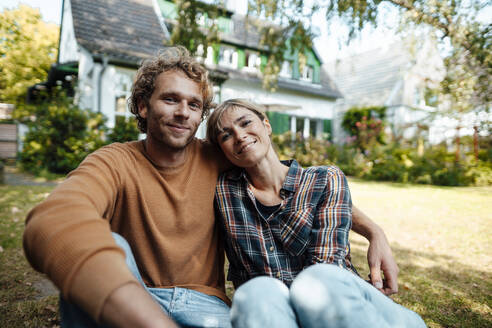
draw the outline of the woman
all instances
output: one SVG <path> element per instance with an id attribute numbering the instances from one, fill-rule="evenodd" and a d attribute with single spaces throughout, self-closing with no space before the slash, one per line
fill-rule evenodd
<path id="1" fill-rule="evenodd" d="M 301 168 L 295 160 L 284 162 L 279 161 L 270 139 L 272 129 L 261 108 L 254 104 L 237 98 L 223 102 L 208 119 L 207 136 L 209 141 L 219 146 L 227 157 L 237 168 L 221 175 L 216 190 L 215 203 L 217 214 L 226 237 L 226 251 L 230 262 L 229 277 L 236 289 L 230 316 L 234 327 L 426 327 L 421 318 L 415 313 L 395 303 L 372 286 L 359 278 L 351 263 L 348 235 L 351 225 L 351 200 L 347 182 L 342 172 L 336 166 Z"/>

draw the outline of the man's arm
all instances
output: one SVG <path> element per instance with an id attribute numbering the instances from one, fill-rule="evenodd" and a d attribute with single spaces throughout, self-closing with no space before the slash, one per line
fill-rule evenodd
<path id="1" fill-rule="evenodd" d="M 49 197 L 30 212 L 27 219 L 23 242 L 26 257 L 35 269 L 46 274 L 60 290 L 65 300 L 76 304 L 87 312 L 96 322 L 105 321 L 115 324 L 106 308 L 108 307 L 120 315 L 118 319 L 134 323 L 143 316 L 147 316 L 147 311 L 140 312 L 140 317 L 133 316 L 133 312 L 123 308 L 119 290 L 125 286 L 138 290 L 133 297 L 127 298 L 123 303 L 136 308 L 141 299 L 143 305 L 153 301 L 149 295 L 144 295 L 145 291 L 127 267 L 123 250 L 117 246 L 111 234 L 109 222 L 105 218 L 110 217 L 119 192 L 122 187 L 120 172 L 125 168 L 118 161 L 118 151 L 113 148 L 102 148 L 87 157 L 81 165 L 69 175 L 67 179 L 53 191 Z M 144 323 L 131 325 L 146 327 Z M 147 317 L 156 317 L 150 313 Z M 119 307 L 123 310 L 113 310 Z"/>
<path id="2" fill-rule="evenodd" d="M 370 243 L 368 250 L 367 257 L 370 270 L 370 278 L 371 282 L 375 287 L 386 295 L 390 295 L 398 292 L 398 284 L 397 280 L 399 269 L 394 259 L 388 242 L 383 230 L 361 211 L 357 207 L 353 206 L 352 211 L 352 230 L 357 233 L 365 237 Z M 383 280 L 381 276 L 381 271 L 383 271 L 385 280 Z"/>
<path id="3" fill-rule="evenodd" d="M 139 284 L 129 283 L 118 288 L 111 293 L 104 305 L 101 314 L 101 322 L 111 327 L 129 328 L 138 327 L 145 327 L 168 328 L 178 327 L 172 320 L 165 315 L 160 307 L 144 289 Z"/>

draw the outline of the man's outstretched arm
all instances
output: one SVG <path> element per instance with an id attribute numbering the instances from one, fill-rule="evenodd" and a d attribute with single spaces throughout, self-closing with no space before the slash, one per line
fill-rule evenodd
<path id="1" fill-rule="evenodd" d="M 368 250 L 367 257 L 370 270 L 370 279 L 372 284 L 379 290 L 387 295 L 398 293 L 398 284 L 397 280 L 399 271 L 398 267 L 393 257 L 391 249 L 383 230 L 366 215 L 361 211 L 357 207 L 353 206 L 352 213 L 352 230 L 357 233 L 365 237 L 370 243 Z M 381 270 L 384 274 L 384 282 L 381 275 L 381 274 Z"/>
<path id="2" fill-rule="evenodd" d="M 152 298 L 147 291 L 137 284 L 133 283 L 128 283 L 118 288 L 112 292 L 103 306 L 101 314 L 101 322 L 111 327 L 131 328 L 135 327 L 139 327 L 152 328 L 150 327 L 171 328 L 178 327 L 170 318 L 166 316 L 158 304 Z"/>
<path id="3" fill-rule="evenodd" d="M 46 274 L 60 290 L 65 300 L 78 306 L 97 322 L 105 322 L 113 326 L 121 326 L 117 320 L 128 322 L 131 327 L 147 327 L 146 321 L 139 320 L 150 318 L 162 318 L 156 322 L 162 322 L 166 319 L 164 312 L 156 313 L 160 308 L 151 298 L 130 271 L 125 261 L 125 253 L 116 243 L 112 235 L 109 223 L 104 213 L 111 213 L 121 186 L 117 160 L 113 159 L 115 151 L 110 151 L 106 148 L 102 148 L 87 157 L 81 165 L 69 175 L 67 179 L 52 192 L 50 196 L 30 212 L 27 219 L 23 239 L 26 257 L 35 269 Z M 149 307 L 143 308 L 140 304 L 150 303 Z"/>

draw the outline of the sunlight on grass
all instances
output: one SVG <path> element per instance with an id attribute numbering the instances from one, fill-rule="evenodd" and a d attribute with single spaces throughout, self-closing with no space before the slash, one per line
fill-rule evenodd
<path id="1" fill-rule="evenodd" d="M 492 327 L 492 304 L 492 240 L 490 232 L 492 228 L 492 188 L 456 188 L 367 182 L 351 179 L 349 182 L 354 203 L 385 229 L 400 269 L 399 281 L 400 291 L 394 300 L 418 312 L 430 327 Z M 351 239 L 354 261 L 364 277 L 368 274 L 365 257 L 367 243 L 362 237 L 352 234 Z"/>
<path id="2" fill-rule="evenodd" d="M 492 327 L 492 251 L 492 234 L 492 188 L 453 188 L 358 181 L 350 178 L 349 182 L 355 204 L 384 228 L 400 268 L 399 283 L 399 293 L 392 299 L 419 313 L 430 327 Z M 24 258 L 21 241 L 25 217 L 30 208 L 45 198 L 52 187 L 22 187 L 0 186 L 0 266 L 2 273 L 0 277 L 0 327 L 52 327 L 58 323 L 57 296 L 39 298 L 39 293 L 33 286 L 43 277 L 32 270 Z M 367 262 L 366 258 L 367 242 L 361 237 L 351 233 L 353 260 L 363 278 L 367 277 Z M 227 290 L 232 293 L 230 283 Z"/>

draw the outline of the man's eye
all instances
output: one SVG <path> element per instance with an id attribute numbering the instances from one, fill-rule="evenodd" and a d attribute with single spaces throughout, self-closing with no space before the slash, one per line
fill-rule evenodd
<path id="1" fill-rule="evenodd" d="M 176 102 L 175 98 L 171 97 L 166 97 L 165 96 L 164 101 L 169 102 Z"/>
<path id="2" fill-rule="evenodd" d="M 192 108 L 194 110 L 201 110 L 201 108 L 200 104 L 196 103 L 192 103 L 190 104 L 190 108 Z"/>

